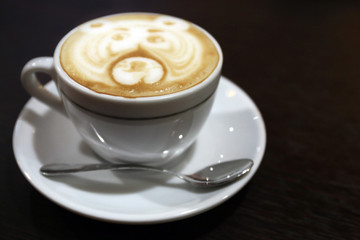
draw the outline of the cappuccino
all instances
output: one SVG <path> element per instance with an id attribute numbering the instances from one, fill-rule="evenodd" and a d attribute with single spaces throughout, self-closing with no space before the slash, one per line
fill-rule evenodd
<path id="1" fill-rule="evenodd" d="M 135 13 L 115 15 L 96 19 L 81 25 L 71 33 L 62 46 L 60 54 L 60 63 L 65 72 L 75 81 L 85 87 L 99 93 L 130 98 L 146 97 L 170 94 L 190 88 L 202 82 L 214 71 L 219 61 L 220 55 L 214 43 L 206 33 L 189 22 L 181 19 L 164 15 Z"/>

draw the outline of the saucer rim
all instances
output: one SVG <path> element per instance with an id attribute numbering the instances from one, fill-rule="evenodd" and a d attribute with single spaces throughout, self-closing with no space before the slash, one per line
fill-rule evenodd
<path id="1" fill-rule="evenodd" d="M 92 211 L 88 208 L 83 209 L 75 204 L 56 197 L 48 190 L 44 189 L 34 181 L 24 165 L 22 157 L 17 143 L 21 126 L 20 120 L 21 120 L 25 111 L 35 104 L 33 100 L 37 101 L 32 97 L 25 105 L 18 116 L 13 133 L 13 150 L 17 164 L 22 173 L 32 186 L 48 199 L 62 207 L 70 211 L 86 217 L 107 222 L 126 224 L 152 224 L 176 221 L 194 216 L 200 214 L 216 207 L 232 197 L 242 189 L 253 177 L 259 168 L 265 154 L 266 142 L 266 133 L 265 124 L 261 113 L 255 103 L 246 92 L 227 78 L 221 75 L 220 84 L 224 81 L 231 84 L 250 101 L 252 110 L 258 114 L 259 118 L 258 125 L 260 132 L 259 142 L 261 146 L 261 151 L 258 156 L 257 163 L 253 168 L 249 175 L 240 183 L 238 182 L 222 188 L 223 196 L 221 199 L 213 200 L 214 196 L 209 199 L 202 201 L 203 207 L 192 209 L 186 213 L 181 213 L 169 215 L 167 212 L 159 213 L 155 216 L 148 214 L 139 218 L 138 215 L 124 213 L 120 214 L 107 214 L 99 215 L 97 211 Z M 45 86 L 48 88 L 52 81 Z M 53 111 L 50 107 L 48 111 Z M 224 193 L 229 192 L 228 195 Z"/>

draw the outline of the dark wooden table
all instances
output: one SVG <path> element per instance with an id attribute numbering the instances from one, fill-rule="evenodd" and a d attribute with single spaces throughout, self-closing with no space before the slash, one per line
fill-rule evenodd
<path id="1" fill-rule="evenodd" d="M 317 4 L 310 1 L 197 1 L 164 1 L 160 0 L 100 1 L 44 1 L 6 0 L 1 3 L 0 25 L 1 67 L 0 120 L 0 239 L 131 239 L 136 238 L 163 239 L 360 239 L 360 32 L 360 4 L 355 1 L 321 1 Z M 79 216 L 60 207 L 38 193 L 26 180 L 17 166 L 12 149 L 12 133 L 17 116 L 30 96 L 21 88 L 19 76 L 22 67 L 29 59 L 39 56 L 50 56 L 61 37 L 75 26 L 87 20 L 104 15 L 128 11 L 152 11 L 178 16 L 194 22 L 211 32 L 222 46 L 225 60 L 223 74 L 240 86 L 253 98 L 263 115 L 267 129 L 268 141 L 263 163 L 254 177 L 244 189 L 223 204 L 201 215 L 175 222 L 155 225 L 137 226 L 105 223 Z"/>

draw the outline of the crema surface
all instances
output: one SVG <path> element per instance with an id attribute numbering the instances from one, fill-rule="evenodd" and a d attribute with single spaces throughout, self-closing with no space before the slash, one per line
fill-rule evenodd
<path id="1" fill-rule="evenodd" d="M 81 25 L 67 38 L 62 47 L 60 55 L 61 64 L 64 70 L 73 80 L 95 92 L 131 98 L 164 95 L 190 88 L 205 80 L 215 69 L 219 60 L 219 54 L 214 44 L 205 33 L 187 21 L 165 15 L 143 14 L 124 14 L 100 18 Z"/>

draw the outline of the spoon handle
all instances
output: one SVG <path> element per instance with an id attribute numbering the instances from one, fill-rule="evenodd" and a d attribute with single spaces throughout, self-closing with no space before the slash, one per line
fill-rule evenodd
<path id="1" fill-rule="evenodd" d="M 145 166 L 147 167 L 133 165 L 117 164 L 112 164 L 101 163 L 97 164 L 51 164 L 45 165 L 42 167 L 40 169 L 41 174 L 45 176 L 50 176 L 63 175 L 80 172 L 85 172 L 101 170 L 144 170 L 156 172 L 168 172 L 168 171 L 156 168 L 150 167 Z"/>

